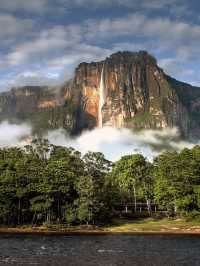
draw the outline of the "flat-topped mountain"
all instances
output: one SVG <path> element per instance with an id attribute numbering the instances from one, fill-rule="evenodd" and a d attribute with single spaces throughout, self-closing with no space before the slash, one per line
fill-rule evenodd
<path id="1" fill-rule="evenodd" d="M 197 136 L 200 132 L 200 88 L 192 86 L 176 80 L 168 76 L 164 72 L 157 64 L 156 59 L 145 51 L 141 51 L 137 53 L 127 52 L 119 52 L 112 55 L 103 61 L 88 63 L 82 63 L 76 68 L 74 78 L 63 86 L 54 90 L 46 87 L 25 87 L 11 90 L 0 94 L 0 121 L 5 120 L 31 122 L 36 132 L 42 132 L 46 129 L 54 129 L 62 127 L 66 129 L 69 133 L 75 134 L 87 128 L 101 127 L 105 125 L 119 127 L 124 127 L 141 129 L 174 127 L 178 127 L 182 135 L 187 136 Z"/>

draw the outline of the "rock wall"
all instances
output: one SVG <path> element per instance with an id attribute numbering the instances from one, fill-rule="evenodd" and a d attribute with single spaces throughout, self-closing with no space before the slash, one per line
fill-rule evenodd
<path id="1" fill-rule="evenodd" d="M 0 94 L 0 121 L 7 120 L 12 123 L 20 123 L 24 122 L 29 123 L 32 125 L 34 133 L 43 134 L 46 130 L 53 129 L 64 128 L 70 133 L 75 131 L 76 123 L 76 108 L 71 102 L 64 98 L 61 88 L 52 90 L 46 87 L 40 87 L 26 86 L 28 87 L 17 88 Z"/>
<path id="2" fill-rule="evenodd" d="M 105 102 L 102 108 L 102 115 L 103 125 L 119 127 L 140 128 L 155 128 L 178 127 L 184 135 L 188 135 L 190 124 L 190 118 L 186 106 L 183 104 L 176 91 L 166 77 L 165 73 L 157 65 L 156 59 L 146 52 L 133 53 L 127 52 L 119 52 L 112 55 L 104 61 L 93 63 L 81 63 L 76 70 L 73 84 L 74 90 L 80 94 L 79 98 L 81 106 L 80 124 L 85 125 L 83 121 L 87 122 L 87 127 L 94 127 L 99 125 L 100 92 L 101 75 L 103 74 L 104 89 L 106 97 Z"/>
<path id="3" fill-rule="evenodd" d="M 178 127 L 182 135 L 199 137 L 200 129 L 200 88 L 189 85 L 178 81 L 166 75 L 158 66 L 155 58 L 144 51 L 136 53 L 126 52 L 119 52 L 112 55 L 103 61 L 88 63 L 82 63 L 76 68 L 74 78 L 60 88 L 50 89 L 46 87 L 25 87 L 11 90 L 0 94 L 0 121 L 5 120 L 30 122 L 34 127 L 35 131 L 43 131 L 62 127 L 72 134 L 76 134 L 83 130 L 105 125 L 117 127 L 124 127 L 140 129 L 147 128 L 145 129 L 153 128 L 160 129 L 168 127 Z"/>

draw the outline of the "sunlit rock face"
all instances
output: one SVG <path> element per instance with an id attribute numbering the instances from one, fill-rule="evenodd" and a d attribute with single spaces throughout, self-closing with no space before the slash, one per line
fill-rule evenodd
<path id="1" fill-rule="evenodd" d="M 65 83 L 62 87 L 53 89 L 45 87 L 32 87 L 28 86 L 16 89 L 0 94 L 0 121 L 7 120 L 25 122 L 29 122 L 34 125 L 35 132 L 52 129 L 63 128 L 71 134 L 77 134 L 86 129 L 91 129 L 96 127 L 111 126 L 120 128 L 124 127 L 138 129 L 157 129 L 177 127 L 184 136 L 196 136 L 198 139 L 200 132 L 200 88 L 189 85 L 178 81 L 166 75 L 158 66 L 155 58 L 144 51 L 136 53 L 128 52 L 119 52 L 114 54 L 102 61 L 89 63 L 81 63 L 76 69 L 73 79 Z"/>
<path id="2" fill-rule="evenodd" d="M 183 135 L 188 135 L 191 122 L 187 106 L 184 105 L 172 84 L 163 71 L 158 66 L 155 58 L 146 52 L 142 51 L 138 53 L 120 52 L 112 55 L 104 61 L 92 63 L 81 63 L 76 70 L 73 85 L 73 92 L 79 93 L 79 102 L 81 107 L 79 117 L 79 123 L 84 127 L 109 126 L 135 128 L 155 128 L 178 127 Z M 102 100 L 102 87 L 104 91 Z"/>

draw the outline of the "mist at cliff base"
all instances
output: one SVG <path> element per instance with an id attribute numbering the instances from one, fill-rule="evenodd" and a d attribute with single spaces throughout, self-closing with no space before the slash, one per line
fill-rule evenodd
<path id="1" fill-rule="evenodd" d="M 160 153 L 167 150 L 180 150 L 186 147 L 191 149 L 194 145 L 194 143 L 187 142 L 180 139 L 178 131 L 176 128 L 161 130 L 143 130 L 138 132 L 134 132 L 128 129 L 119 129 L 111 127 L 105 127 L 103 128 L 97 128 L 90 131 L 84 131 L 81 135 L 77 137 L 72 139 L 67 137 L 66 136 L 63 130 L 59 130 L 53 131 L 48 133 L 47 137 L 50 141 L 52 143 L 56 145 L 66 146 L 70 146 L 78 150 L 83 154 L 84 154 L 88 151 L 100 152 L 104 153 L 105 157 L 113 161 L 120 159 L 122 156 L 135 153 L 141 153 L 150 160 L 151 160 Z"/>
<path id="2" fill-rule="evenodd" d="M 0 146 L 1 148 L 8 147 L 23 145 L 23 141 L 25 145 L 27 137 L 31 135 L 31 133 L 32 129 L 30 125 L 26 124 L 12 124 L 6 121 L 0 123 Z"/>
<path id="3" fill-rule="evenodd" d="M 48 139 L 50 143 L 60 146 L 72 147 L 84 154 L 89 151 L 105 153 L 104 154 L 106 158 L 113 161 L 120 159 L 121 156 L 136 153 L 141 153 L 150 160 L 151 160 L 160 153 L 167 150 L 176 150 L 178 151 L 186 147 L 191 148 L 198 143 L 187 142 L 180 139 L 178 130 L 175 128 L 160 130 L 143 130 L 138 132 L 127 129 L 119 129 L 111 127 L 103 127 L 85 131 L 79 136 L 72 138 L 66 135 L 66 132 L 62 129 L 50 131 L 44 137 Z M 0 124 L 0 148 L 16 146 L 21 147 L 27 144 L 30 144 L 31 134 L 31 126 L 26 124 L 16 125 L 18 124 L 11 124 L 6 121 Z"/>

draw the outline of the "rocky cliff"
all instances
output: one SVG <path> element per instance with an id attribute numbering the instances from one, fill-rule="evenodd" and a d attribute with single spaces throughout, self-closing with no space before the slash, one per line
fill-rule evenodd
<path id="1" fill-rule="evenodd" d="M 142 128 L 155 128 L 178 127 L 183 136 L 198 136 L 200 129 L 200 89 L 178 81 L 166 75 L 161 68 L 158 67 L 156 59 L 144 51 L 136 53 L 126 52 L 119 52 L 112 55 L 103 61 L 88 63 L 82 63 L 76 68 L 74 78 L 57 91 L 42 87 L 29 87 L 12 90 L 6 93 L 0 94 L 0 119 L 17 119 L 21 121 L 29 120 L 38 128 L 46 129 L 63 127 L 72 133 L 76 133 L 86 128 L 102 127 L 106 125 L 118 127 L 124 127 L 141 129 Z"/>
<path id="2" fill-rule="evenodd" d="M 19 123 L 23 122 L 30 123 L 33 127 L 34 134 L 35 133 L 43 134 L 46 130 L 53 129 L 57 129 L 61 127 L 66 129 L 69 133 L 73 133 L 75 131 L 76 119 L 76 114 L 75 107 L 71 103 L 64 99 L 60 88 L 54 88 L 40 87 L 26 86 L 28 87 L 16 88 L 11 90 L 0 94 L 0 121 L 7 120 L 13 123 Z"/>
<path id="3" fill-rule="evenodd" d="M 83 127 L 92 127 L 106 125 L 118 127 L 140 128 L 155 128 L 178 127 L 181 133 L 186 136 L 197 133 L 200 127 L 199 115 L 200 105 L 200 89 L 175 80 L 166 75 L 158 66 L 155 58 L 146 52 L 142 51 L 138 53 L 120 52 L 112 55 L 103 61 L 94 63 L 82 63 L 77 67 L 71 89 L 80 106 L 79 123 Z"/>

